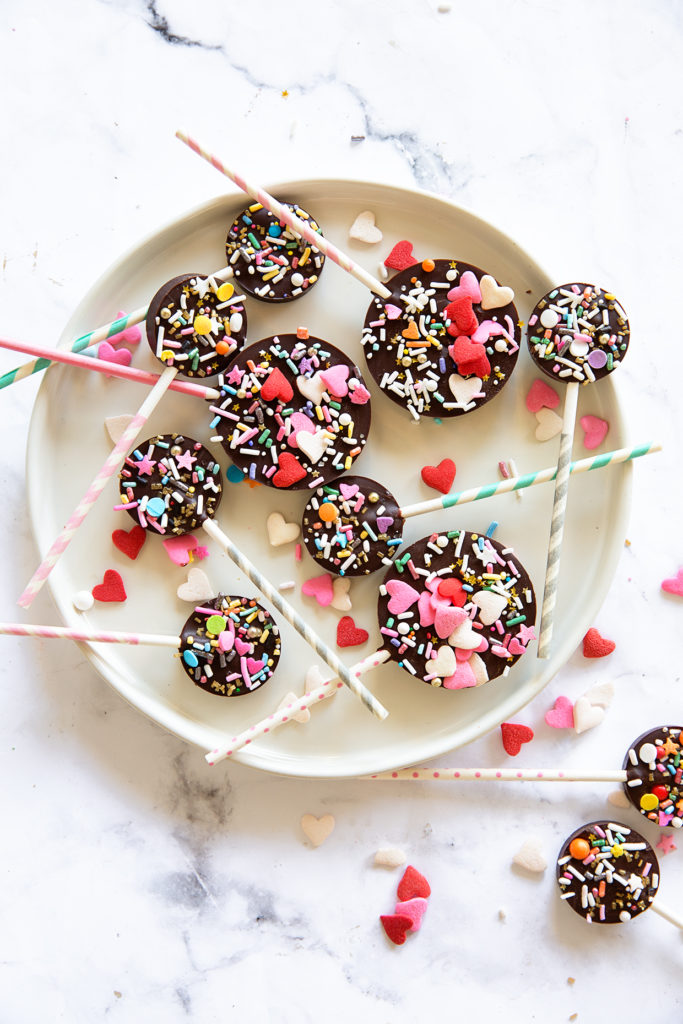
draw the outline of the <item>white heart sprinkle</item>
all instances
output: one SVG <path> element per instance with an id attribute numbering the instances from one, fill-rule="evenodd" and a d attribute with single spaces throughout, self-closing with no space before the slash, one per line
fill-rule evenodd
<path id="1" fill-rule="evenodd" d="M 106 430 L 112 442 L 116 445 L 127 428 L 133 419 L 133 415 L 120 415 L 116 416 L 105 418 L 104 425 Z"/>
<path id="2" fill-rule="evenodd" d="M 453 647 L 466 650 L 474 650 L 481 645 L 482 637 L 472 629 L 471 620 L 466 619 L 452 632 L 448 638 L 448 643 Z"/>
<path id="3" fill-rule="evenodd" d="M 381 848 L 375 853 L 374 862 L 375 866 L 394 868 L 401 866 L 406 862 L 407 858 L 404 852 L 396 848 Z"/>
<path id="4" fill-rule="evenodd" d="M 82 590 L 73 595 L 72 602 L 75 608 L 80 611 L 86 611 L 93 607 L 94 603 L 94 599 L 91 592 L 86 590 Z"/>
<path id="5" fill-rule="evenodd" d="M 321 405 L 322 397 L 326 390 L 324 382 L 320 376 L 320 372 L 316 372 L 311 378 L 301 375 L 296 378 L 297 389 L 306 398 L 313 402 L 314 405 Z M 299 443 L 299 435 L 297 435 L 297 443 Z"/>
<path id="6" fill-rule="evenodd" d="M 485 663 L 481 657 L 473 652 L 468 660 L 468 664 L 475 678 L 475 685 L 479 686 L 489 681 L 489 678 Z"/>
<path id="7" fill-rule="evenodd" d="M 574 728 L 576 733 L 580 734 L 593 728 L 601 723 L 605 716 L 605 710 L 601 707 L 592 705 L 585 696 L 579 697 L 574 706 Z"/>
<path id="8" fill-rule="evenodd" d="M 553 410 L 543 407 L 535 413 L 538 425 L 535 432 L 536 440 L 543 442 L 548 441 L 556 436 L 561 432 L 562 426 L 562 418 L 556 414 Z"/>
<path id="9" fill-rule="evenodd" d="M 479 620 L 485 625 L 490 625 L 497 621 L 508 602 L 506 597 L 491 591 L 484 590 L 476 593 L 472 596 L 471 600 L 479 609 Z"/>
<path id="10" fill-rule="evenodd" d="M 307 671 L 305 679 L 305 693 L 324 685 L 325 679 L 318 665 L 314 663 Z"/>
<path id="11" fill-rule="evenodd" d="M 531 872 L 538 873 L 544 872 L 547 866 L 547 861 L 542 851 L 539 841 L 534 838 L 530 838 L 525 841 L 521 847 L 513 857 L 513 863 Z"/>
<path id="12" fill-rule="evenodd" d="M 448 384 L 450 389 L 458 404 L 464 407 L 470 403 L 476 394 L 480 393 L 482 385 L 482 381 L 479 377 L 463 378 L 458 374 L 454 373 L 449 376 Z"/>
<path id="13" fill-rule="evenodd" d="M 320 846 L 329 836 L 332 832 L 335 826 L 335 819 L 331 814 L 327 814 L 319 818 L 309 813 L 302 815 L 301 822 L 301 826 L 303 831 L 306 836 L 315 847 Z"/>
<path id="14" fill-rule="evenodd" d="M 302 711 L 301 709 L 296 713 L 291 715 L 291 718 L 297 722 L 304 724 L 310 720 L 310 712 L 308 708 L 304 708 Z M 278 705 L 277 709 L 278 711 L 290 704 L 295 704 L 299 699 L 296 694 L 290 691 L 283 698 Z"/>
<path id="15" fill-rule="evenodd" d="M 360 213 L 356 218 L 349 230 L 349 237 L 367 244 L 374 244 L 380 242 L 383 237 L 382 231 L 376 226 L 374 213 L 368 210 Z"/>
<path id="16" fill-rule="evenodd" d="M 297 436 L 297 441 L 299 449 L 308 459 L 311 463 L 315 464 L 321 459 L 331 442 L 331 438 L 327 431 L 322 430 L 314 434 L 311 434 L 301 430 Z"/>
<path id="17" fill-rule="evenodd" d="M 495 279 L 490 275 L 484 275 L 481 279 L 480 283 L 481 297 L 482 295 L 481 304 L 482 309 L 493 309 L 500 308 L 514 301 L 514 291 L 510 287 L 498 285 Z"/>
<path id="18" fill-rule="evenodd" d="M 177 590 L 177 595 L 179 599 L 197 604 L 209 599 L 215 596 L 215 592 L 213 587 L 205 573 L 200 568 L 191 568 L 188 573 L 187 581 L 181 584 Z"/>
<path id="19" fill-rule="evenodd" d="M 608 802 L 614 806 L 624 809 L 629 808 L 631 804 L 625 792 L 621 789 L 612 790 L 608 795 Z"/>
<path id="20" fill-rule="evenodd" d="M 450 647 L 444 645 L 438 649 L 437 657 L 426 662 L 426 674 L 438 676 L 442 678 L 446 678 L 454 674 L 456 669 L 456 659 L 454 650 Z"/>
<path id="21" fill-rule="evenodd" d="M 605 709 L 609 707 L 613 699 L 615 692 L 614 684 L 610 681 L 596 685 L 587 691 L 583 696 L 588 700 L 591 705 L 601 707 Z"/>
<path id="22" fill-rule="evenodd" d="M 276 511 L 272 513 L 268 516 L 266 525 L 268 537 L 270 544 L 275 547 L 293 542 L 299 536 L 300 530 L 299 524 L 286 521 L 281 513 Z"/>
<path id="23" fill-rule="evenodd" d="M 353 607 L 349 593 L 351 583 L 350 579 L 342 577 L 338 577 L 333 580 L 333 597 L 330 605 L 337 610 L 342 611 L 348 611 Z"/>

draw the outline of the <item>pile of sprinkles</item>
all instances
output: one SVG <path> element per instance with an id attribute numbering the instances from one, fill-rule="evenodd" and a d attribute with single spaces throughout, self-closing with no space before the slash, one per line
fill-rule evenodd
<path id="1" fill-rule="evenodd" d="M 383 566 L 390 566 L 401 542 L 403 526 L 398 505 L 392 494 L 378 482 L 362 476 L 348 476 L 319 487 L 306 505 L 302 520 L 302 534 L 307 549 L 313 558 L 329 572 L 340 576 L 353 576 L 368 575 Z"/>
<path id="2" fill-rule="evenodd" d="M 219 378 L 220 397 L 210 408 L 214 415 L 210 429 L 221 428 L 210 440 L 220 442 L 231 459 L 250 479 L 279 488 L 313 488 L 350 468 L 365 446 L 370 425 L 370 395 L 364 384 L 359 370 L 344 353 L 300 328 L 297 333 L 271 337 L 247 348 L 236 357 L 229 372 Z"/>
<path id="3" fill-rule="evenodd" d="M 182 667 L 197 686 L 213 694 L 230 697 L 250 693 L 262 686 L 271 678 L 280 658 L 281 646 L 279 629 L 269 613 L 254 599 L 238 596 L 220 596 L 195 609 L 182 628 L 180 654 Z"/>
<path id="4" fill-rule="evenodd" d="M 417 679 L 435 687 L 458 689 L 477 686 L 508 672 L 510 667 L 526 652 L 529 642 L 535 638 L 533 627 L 536 616 L 535 596 L 529 576 L 511 549 L 487 536 L 462 530 L 455 530 L 422 539 L 409 547 L 398 556 L 380 588 L 378 615 L 381 635 L 392 659 Z"/>
<path id="5" fill-rule="evenodd" d="M 683 726 L 663 726 L 644 733 L 636 739 L 626 754 L 623 767 L 627 774 L 625 789 L 631 802 L 639 812 L 661 827 L 681 828 L 683 824 Z"/>
<path id="6" fill-rule="evenodd" d="M 127 457 L 119 474 L 120 502 L 114 510 L 125 510 L 144 528 L 164 535 L 171 534 L 181 536 L 202 525 L 205 519 L 214 517 L 222 494 L 220 467 L 208 450 L 198 442 L 181 434 L 173 433 L 155 435 L 138 445 Z"/>
<path id="7" fill-rule="evenodd" d="M 165 365 L 175 367 L 181 375 L 188 377 L 211 377 L 226 369 L 236 352 L 243 347 L 246 335 L 246 313 L 243 305 L 244 295 L 235 294 L 234 284 L 212 276 L 204 277 L 197 274 L 185 274 L 172 279 L 162 286 L 153 297 L 146 317 L 146 330 L 148 342 L 156 357 Z"/>
<path id="8" fill-rule="evenodd" d="M 271 302 L 291 301 L 302 295 L 317 282 L 325 261 L 325 256 L 259 203 L 254 203 L 241 213 L 232 224 L 226 240 L 226 257 L 242 288 L 255 298 Z M 300 219 L 307 222 L 314 231 L 320 233 L 321 229 L 313 218 L 296 203 L 283 203 Z"/>
<path id="9" fill-rule="evenodd" d="M 518 356 L 521 329 L 512 289 L 499 286 L 494 278 L 475 266 L 460 261 L 439 259 L 424 261 L 398 273 L 389 281 L 392 296 L 387 300 L 375 295 L 370 304 L 363 329 L 362 342 L 369 370 L 384 393 L 418 420 L 421 416 L 448 417 L 460 416 L 482 406 L 500 392 L 513 370 Z"/>
<path id="10" fill-rule="evenodd" d="M 647 841 L 638 833 L 618 823 L 597 820 L 578 829 L 565 841 L 557 861 L 556 875 L 562 899 L 590 923 L 626 923 L 648 908 L 656 895 L 659 883 L 659 866 L 656 855 Z"/>
<path id="11" fill-rule="evenodd" d="M 586 384 L 604 378 L 620 364 L 628 348 L 630 333 L 628 320 L 624 311 L 614 295 L 592 284 L 580 283 L 569 283 L 553 289 L 536 304 L 528 324 L 528 347 L 536 365 L 548 376 Z"/>

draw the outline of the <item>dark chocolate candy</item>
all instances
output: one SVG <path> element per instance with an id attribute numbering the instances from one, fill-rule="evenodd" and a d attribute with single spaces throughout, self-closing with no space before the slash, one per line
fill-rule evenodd
<path id="1" fill-rule="evenodd" d="M 370 478 L 358 476 L 346 476 L 318 488 L 306 504 L 302 520 L 302 535 L 308 551 L 324 570 L 336 575 L 347 576 L 367 575 L 392 563 L 394 553 L 400 548 L 403 526 L 398 504 L 389 490 Z"/>
<path id="2" fill-rule="evenodd" d="M 242 212 L 233 223 L 226 239 L 226 256 L 241 287 L 254 298 L 269 302 L 284 302 L 293 300 L 305 294 L 318 280 L 326 259 L 323 254 L 259 204 L 255 203 Z M 317 232 L 321 230 L 315 220 L 296 203 L 284 203 L 293 213 Z"/>
<path id="3" fill-rule="evenodd" d="M 409 546 L 397 556 L 380 589 L 378 617 L 383 644 L 397 663 L 416 678 L 436 687 L 456 689 L 478 686 L 507 672 L 525 652 L 534 636 L 533 627 L 536 616 L 535 594 L 529 576 L 511 549 L 490 538 L 464 530 L 431 534 Z"/>
<path id="4" fill-rule="evenodd" d="M 659 867 L 657 858 L 649 843 L 638 832 L 618 823 L 606 821 L 597 821 L 585 825 L 573 832 L 562 846 L 556 865 L 556 876 L 561 892 L 561 898 L 578 914 L 593 923 L 624 923 L 648 909 L 656 894 L 659 883 Z"/>
<path id="5" fill-rule="evenodd" d="M 536 365 L 548 376 L 556 380 L 586 384 L 604 378 L 619 365 L 627 351 L 630 333 L 628 319 L 615 296 L 594 285 L 583 283 L 569 283 L 555 288 L 538 301 L 529 320 L 527 336 L 529 351 Z"/>
<path id="6" fill-rule="evenodd" d="M 227 368 L 235 355 L 243 346 L 246 336 L 246 316 L 241 295 L 237 294 L 233 282 L 194 274 L 185 274 L 169 280 L 157 291 L 150 303 L 146 320 L 147 340 L 153 352 L 165 365 L 176 367 L 181 375 L 192 378 L 213 377 Z"/>
<path id="7" fill-rule="evenodd" d="M 637 738 L 629 749 L 624 760 L 623 767 L 627 774 L 627 780 L 624 787 L 630 801 L 638 811 L 661 827 L 672 826 L 680 829 L 683 824 L 683 726 L 662 726 L 646 732 Z"/>
<path id="8" fill-rule="evenodd" d="M 201 526 L 205 519 L 214 517 L 220 501 L 222 491 L 220 467 L 209 451 L 198 442 L 180 433 L 156 435 L 139 443 L 126 459 L 119 475 L 120 498 L 121 504 L 116 509 L 124 509 L 147 530 L 164 535 L 184 535 Z"/>
<path id="9" fill-rule="evenodd" d="M 384 393 L 409 411 L 414 418 L 459 416 L 479 408 L 499 393 L 514 369 L 518 355 L 521 332 L 512 289 L 499 286 L 493 277 L 475 266 L 459 261 L 438 259 L 424 261 L 396 274 L 387 284 L 392 293 L 391 299 L 373 297 L 365 320 L 362 342 L 369 370 Z"/>
<path id="10" fill-rule="evenodd" d="M 181 663 L 185 671 L 195 684 L 210 693 L 230 697 L 253 692 L 270 679 L 279 661 L 281 650 L 279 629 L 269 613 L 256 600 L 244 597 L 220 595 L 196 608 L 183 626 L 180 647 Z"/>
<path id="11" fill-rule="evenodd" d="M 220 441 L 227 453 L 239 468 L 252 479 L 277 488 L 301 489 L 323 483 L 350 468 L 365 446 L 370 425 L 370 395 L 365 387 L 359 370 L 343 352 L 302 330 L 297 334 L 286 334 L 267 338 L 238 354 L 231 368 L 219 382 L 222 397 L 211 406 L 215 415 L 210 427 L 221 431 L 211 439 Z"/>

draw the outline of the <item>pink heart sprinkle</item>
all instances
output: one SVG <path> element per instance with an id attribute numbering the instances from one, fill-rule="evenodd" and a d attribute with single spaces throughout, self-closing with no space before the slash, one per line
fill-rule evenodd
<path id="1" fill-rule="evenodd" d="M 181 536 L 173 536 L 163 540 L 163 545 L 173 563 L 180 566 L 185 566 L 189 564 L 191 560 L 190 552 L 194 552 L 198 543 L 196 537 L 191 534 Z"/>
<path id="2" fill-rule="evenodd" d="M 381 534 L 386 532 L 394 522 L 394 517 L 388 516 L 378 516 L 376 522 L 379 533 Z"/>
<path id="3" fill-rule="evenodd" d="M 409 931 L 417 932 L 421 926 L 422 919 L 427 908 L 427 899 L 420 897 L 414 897 L 408 900 L 397 902 L 395 909 L 395 914 L 404 915 L 411 919 L 412 923 Z"/>
<path id="4" fill-rule="evenodd" d="M 432 596 L 428 591 L 424 591 L 419 595 L 418 604 L 418 609 L 420 617 L 420 626 L 430 626 L 434 624 L 435 612 L 432 601 Z"/>
<path id="5" fill-rule="evenodd" d="M 541 379 L 535 379 L 532 384 L 526 396 L 525 403 L 528 410 L 533 413 L 539 412 L 541 408 L 555 409 L 559 404 L 560 400 L 560 396 L 548 383 Z"/>
<path id="6" fill-rule="evenodd" d="M 310 578 L 302 583 L 302 593 L 308 596 L 315 597 L 319 605 L 324 607 L 329 605 L 332 601 L 334 596 L 332 576 L 328 573 L 319 576 Z"/>
<path id="7" fill-rule="evenodd" d="M 134 345 L 139 344 L 142 336 L 140 328 L 136 325 L 132 325 L 117 334 L 111 336 L 108 340 L 111 345 L 115 346 L 124 343 Z M 121 310 L 117 312 L 117 319 L 121 319 L 127 314 Z"/>
<path id="8" fill-rule="evenodd" d="M 124 348 L 117 350 L 112 347 L 112 345 L 105 341 L 100 343 L 98 350 L 98 358 L 104 361 L 118 364 L 124 366 L 130 365 L 133 356 L 129 350 Z"/>
<path id="9" fill-rule="evenodd" d="M 348 387 L 346 382 L 350 371 L 348 366 L 341 364 L 337 364 L 324 371 L 320 371 L 320 377 L 325 384 L 326 390 L 336 397 L 345 397 L 348 393 Z"/>
<path id="10" fill-rule="evenodd" d="M 588 450 L 592 450 L 600 446 L 607 434 L 609 429 L 609 423 L 595 416 L 589 414 L 580 418 L 580 424 L 585 433 L 584 440 L 584 447 Z"/>
<path id="11" fill-rule="evenodd" d="M 456 672 L 452 675 L 443 679 L 443 687 L 447 689 L 453 689 L 468 688 L 476 685 L 476 679 L 472 670 L 469 664 L 469 657 L 467 661 L 458 661 L 456 653 L 456 659 L 457 663 Z"/>
<path id="12" fill-rule="evenodd" d="M 296 435 L 301 431 L 314 434 L 316 430 L 315 425 L 309 417 L 300 412 L 294 412 L 290 418 L 291 430 L 288 439 L 288 444 L 293 448 L 298 448 L 298 444 Z"/>
<path id="13" fill-rule="evenodd" d="M 450 605 L 439 605 L 436 610 L 434 624 L 437 635 L 442 639 L 447 638 L 464 620 L 468 619 L 468 615 L 462 608 Z"/>
<path id="14" fill-rule="evenodd" d="M 401 580 L 389 580 L 386 585 L 387 592 L 390 596 L 390 600 L 388 604 L 388 611 L 392 614 L 400 614 L 408 610 L 422 596 L 412 586 Z"/>
<path id="15" fill-rule="evenodd" d="M 252 649 L 252 644 L 245 642 L 239 637 L 235 637 L 235 649 L 240 656 L 247 655 Z"/>
<path id="16" fill-rule="evenodd" d="M 348 485 L 342 482 L 340 485 L 340 492 L 344 500 L 348 500 L 357 494 L 359 489 L 357 485 Z"/>
<path id="17" fill-rule="evenodd" d="M 262 661 L 258 660 L 248 657 L 246 661 L 247 669 L 251 677 L 259 674 L 263 669 L 264 665 Z"/>
<path id="18" fill-rule="evenodd" d="M 402 309 L 391 303 L 387 303 L 385 306 L 385 311 L 388 319 L 393 320 L 398 319 L 402 314 Z"/>
<path id="19" fill-rule="evenodd" d="M 370 393 L 362 384 L 358 384 L 350 393 L 350 399 L 352 404 L 364 405 L 369 401 L 371 397 Z"/>
<path id="20" fill-rule="evenodd" d="M 235 637 L 233 633 L 227 630 L 220 632 L 218 639 L 218 644 L 221 651 L 225 653 L 231 651 L 235 643 Z"/>
<path id="21" fill-rule="evenodd" d="M 680 568 L 675 578 L 668 578 L 662 581 L 661 585 L 661 589 L 672 594 L 683 597 L 683 568 Z"/>
<path id="22" fill-rule="evenodd" d="M 508 645 L 508 650 L 511 655 L 516 656 L 520 656 L 525 653 L 526 649 L 519 641 L 516 637 L 513 637 Z"/>
<path id="23" fill-rule="evenodd" d="M 481 302 L 481 293 L 479 283 L 475 275 L 471 271 L 467 271 L 461 276 L 459 284 L 447 292 L 447 300 L 454 301 L 463 297 L 469 298 L 475 303 Z"/>
<path id="24" fill-rule="evenodd" d="M 574 707 L 573 702 L 564 696 L 560 696 L 556 700 L 552 708 L 544 716 L 546 724 L 552 728 L 561 729 L 574 727 Z"/>

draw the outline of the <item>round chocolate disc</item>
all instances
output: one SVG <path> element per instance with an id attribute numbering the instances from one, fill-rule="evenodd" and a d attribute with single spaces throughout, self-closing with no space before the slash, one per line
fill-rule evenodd
<path id="1" fill-rule="evenodd" d="M 518 355 L 521 333 L 512 288 L 498 285 L 494 278 L 477 267 L 460 261 L 439 259 L 422 261 L 396 274 L 387 284 L 393 295 L 388 299 L 373 296 L 366 316 L 362 340 L 368 367 L 378 385 L 389 398 L 407 409 L 416 421 L 420 416 L 441 417 L 459 416 L 479 408 L 498 394 L 514 369 Z"/>
<path id="2" fill-rule="evenodd" d="M 174 366 L 182 376 L 201 378 L 214 376 L 228 367 L 237 351 L 243 347 L 246 335 L 246 313 L 242 302 L 243 296 L 236 295 L 234 283 L 196 274 L 185 274 L 167 281 L 156 293 L 150 303 L 146 320 L 146 330 L 148 342 L 156 357 L 167 366 Z"/>
<path id="3" fill-rule="evenodd" d="M 436 687 L 458 689 L 477 686 L 506 673 L 525 652 L 534 636 L 536 605 L 533 587 L 527 573 L 510 548 L 486 536 L 462 530 L 431 534 L 411 545 L 396 558 L 379 590 L 378 617 L 382 641 L 392 659 L 416 678 Z"/>
<path id="4" fill-rule="evenodd" d="M 220 500 L 222 491 L 220 466 L 206 448 L 198 442 L 181 434 L 174 433 L 156 435 L 139 443 L 127 457 L 119 474 L 120 500 L 117 510 L 126 510 L 132 518 L 146 529 L 160 534 L 182 536 L 201 526 L 205 519 L 214 517 Z"/>
<path id="5" fill-rule="evenodd" d="M 683 726 L 663 726 L 646 732 L 637 738 L 627 752 L 623 765 L 628 777 L 623 787 L 629 799 L 638 811 L 661 827 L 681 828 L 683 824 Z"/>
<path id="6" fill-rule="evenodd" d="M 630 332 L 628 318 L 615 296 L 593 285 L 584 283 L 569 283 L 553 289 L 536 304 L 528 324 L 528 347 L 535 364 L 549 377 L 567 382 L 589 383 L 603 378 L 613 371 L 621 362 L 628 348 Z"/>
<path id="7" fill-rule="evenodd" d="M 233 223 L 226 239 L 226 256 L 241 287 L 254 298 L 269 302 L 284 302 L 293 300 L 305 294 L 317 282 L 325 261 L 324 255 L 280 220 L 259 204 L 255 203 L 242 212 Z M 286 207 L 315 231 L 321 234 L 321 229 L 313 218 L 296 203 L 283 203 Z"/>
<path id="8" fill-rule="evenodd" d="M 307 503 L 302 517 L 302 533 L 307 550 L 323 569 L 333 574 L 343 576 L 356 576 L 367 575 L 393 562 L 393 554 L 401 544 L 403 525 L 398 504 L 390 491 L 374 480 L 359 476 L 347 476 L 319 487 Z"/>
<path id="9" fill-rule="evenodd" d="M 596 821 L 578 828 L 565 842 L 557 860 L 556 875 L 562 899 L 577 913 L 589 922 L 600 923 L 624 923 L 648 909 L 656 894 L 659 883 L 659 866 L 657 858 L 649 843 L 637 832 L 621 824 L 607 821 Z"/>
<path id="10" fill-rule="evenodd" d="M 269 337 L 239 353 L 220 384 L 221 396 L 212 406 L 215 414 L 210 427 L 221 431 L 211 439 L 221 442 L 226 452 L 239 468 L 252 479 L 277 488 L 301 489 L 324 483 L 350 468 L 365 446 L 370 425 L 370 397 L 358 368 L 340 350 L 301 329 L 298 333 Z"/>
<path id="11" fill-rule="evenodd" d="M 230 697 L 250 693 L 262 686 L 271 678 L 280 658 L 281 646 L 279 630 L 271 616 L 256 600 L 244 597 L 219 595 L 194 609 L 182 629 L 180 652 L 182 667 L 196 685 L 213 694 Z"/>

